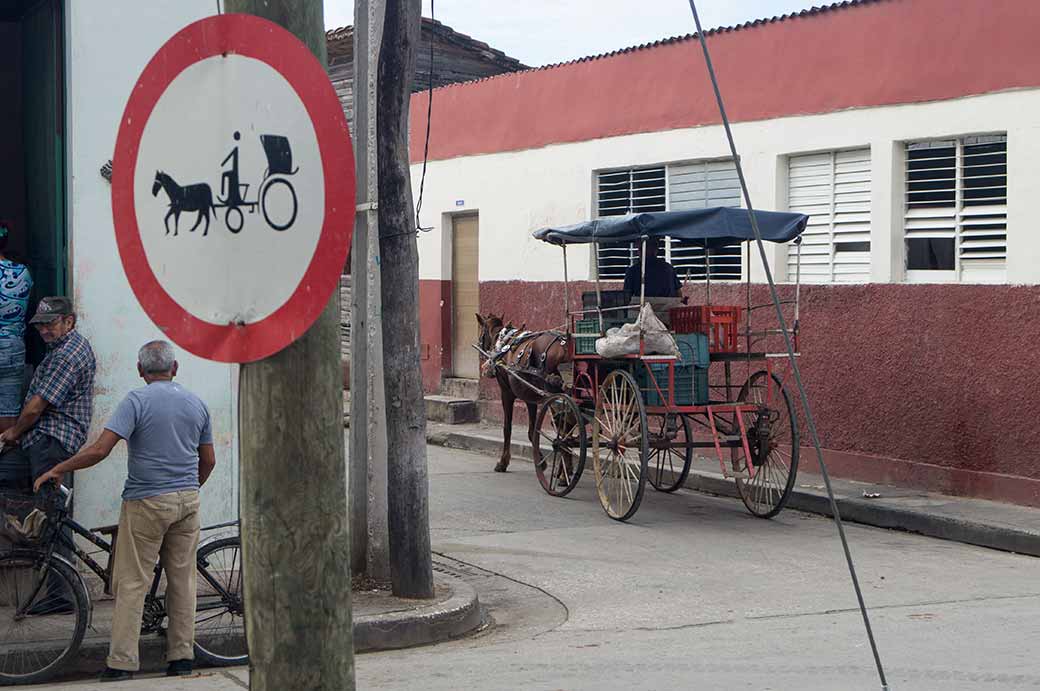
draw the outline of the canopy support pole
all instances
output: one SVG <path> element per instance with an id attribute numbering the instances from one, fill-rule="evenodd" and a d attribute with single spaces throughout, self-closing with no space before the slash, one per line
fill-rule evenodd
<path id="1" fill-rule="evenodd" d="M 595 285 L 597 301 L 597 312 L 599 324 L 599 333 L 603 336 L 603 324 L 601 292 L 598 260 L 599 256 L 599 245 L 598 241 L 593 243 L 595 255 L 597 259 Z"/>
<path id="2" fill-rule="evenodd" d="M 706 280 L 706 304 L 709 309 L 711 305 L 711 290 L 710 267 L 710 250 L 705 239 L 704 244 L 705 278 Z"/>
<path id="3" fill-rule="evenodd" d="M 646 262 L 647 236 L 643 235 L 642 239 L 641 262 L 641 284 L 640 309 L 642 309 L 645 303 L 645 282 Z"/>
<path id="4" fill-rule="evenodd" d="M 566 243 L 561 245 L 563 253 L 564 283 L 565 305 L 565 328 L 569 333 L 570 329 L 569 291 L 569 282 Z"/>
<path id="5" fill-rule="evenodd" d="M 797 343 L 797 337 L 799 329 L 800 315 L 800 282 L 801 260 L 801 236 L 795 240 L 796 252 L 796 283 L 795 310 L 793 326 L 793 331 Z"/>

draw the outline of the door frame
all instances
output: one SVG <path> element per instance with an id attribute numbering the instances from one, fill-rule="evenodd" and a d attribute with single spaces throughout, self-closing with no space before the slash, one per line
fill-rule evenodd
<path id="1" fill-rule="evenodd" d="M 456 213 L 446 214 L 445 234 L 447 241 L 447 251 L 445 255 L 448 276 L 452 286 L 451 303 L 449 314 L 449 351 L 450 355 L 448 368 L 449 376 L 453 378 L 458 377 L 456 369 L 455 345 L 457 306 L 455 298 L 456 269 L 455 262 L 455 224 L 459 219 L 474 218 L 477 224 L 477 272 L 478 310 L 479 312 L 479 296 L 480 274 L 479 268 L 480 244 L 480 215 L 478 210 L 472 209 Z M 479 363 L 478 365 L 477 379 L 479 380 Z"/>

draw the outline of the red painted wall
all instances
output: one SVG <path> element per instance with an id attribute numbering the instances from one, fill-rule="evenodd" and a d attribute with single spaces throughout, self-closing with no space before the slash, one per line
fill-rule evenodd
<path id="1" fill-rule="evenodd" d="M 939 100 L 1021 87 L 1040 87 L 1039 1 L 1033 0 L 881 0 L 710 35 L 709 43 L 731 120 L 750 121 L 800 114 L 824 113 L 849 108 Z M 441 125 L 432 128 L 429 157 L 437 159 L 521 149 L 635 133 L 720 123 L 698 42 L 686 40 L 611 56 L 441 88 L 435 92 L 434 117 Z M 412 161 L 422 160 L 427 94 L 413 95 L 411 140 Z"/>
<path id="2" fill-rule="evenodd" d="M 874 284 L 859 286 L 811 286 L 802 288 L 801 367 L 823 444 L 828 449 L 829 467 L 839 475 L 1040 506 L 1040 465 L 1036 461 L 1036 449 L 1040 447 L 1040 369 L 1036 364 L 1036 345 L 1040 340 L 1040 286 L 901 285 Z M 481 285 L 481 309 L 503 314 L 536 329 L 562 323 L 563 283 L 488 282 Z M 712 287 L 713 303 L 746 304 L 743 284 Z M 764 286 L 753 286 L 752 304 L 764 304 L 770 299 Z M 692 305 L 703 301 L 703 292 L 689 291 Z M 572 292 L 572 305 L 578 305 L 582 286 Z M 793 287 L 781 286 L 783 297 L 793 298 Z M 487 406 L 488 414 L 498 415 L 497 406 Z"/>
<path id="3" fill-rule="evenodd" d="M 427 393 L 435 393 L 439 391 L 442 379 L 450 374 L 451 362 L 451 282 L 442 280 L 419 280 L 421 364 L 424 384 Z"/>

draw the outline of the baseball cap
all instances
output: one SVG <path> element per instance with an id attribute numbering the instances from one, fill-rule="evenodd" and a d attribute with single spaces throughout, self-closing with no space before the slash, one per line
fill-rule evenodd
<path id="1" fill-rule="evenodd" d="M 51 322 L 61 317 L 74 314 L 72 303 L 68 298 L 60 296 L 50 296 L 42 298 L 33 317 L 30 320 L 29 324 L 46 323 Z"/>

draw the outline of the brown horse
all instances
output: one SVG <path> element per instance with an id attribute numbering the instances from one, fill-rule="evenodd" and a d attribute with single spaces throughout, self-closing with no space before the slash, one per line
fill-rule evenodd
<path id="1" fill-rule="evenodd" d="M 571 360 L 566 343 L 566 336 L 557 332 L 546 331 L 534 333 L 515 344 L 505 353 L 493 361 L 485 360 L 481 368 L 482 375 L 497 379 L 499 385 L 504 414 L 503 427 L 503 448 L 500 460 L 495 467 L 495 472 L 506 472 L 511 458 L 511 437 L 514 403 L 518 399 L 527 404 L 529 423 L 528 437 L 537 456 L 536 428 L 537 407 L 543 397 L 539 392 L 518 380 L 496 364 L 505 365 L 522 376 L 523 380 L 544 391 L 552 393 L 562 391 L 563 381 L 558 368 Z M 504 317 L 476 314 L 480 329 L 479 347 L 486 353 L 494 355 L 502 332 L 510 326 L 505 324 Z"/>

